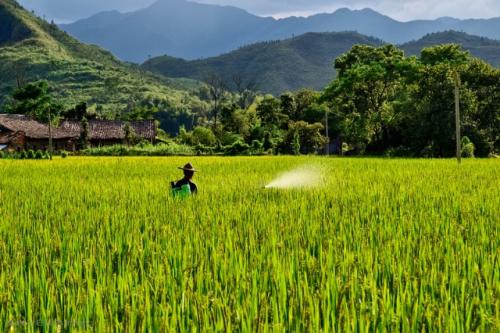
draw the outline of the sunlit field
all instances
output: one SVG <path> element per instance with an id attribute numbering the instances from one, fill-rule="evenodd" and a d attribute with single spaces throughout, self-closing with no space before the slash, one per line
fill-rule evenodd
<path id="1" fill-rule="evenodd" d="M 207 331 L 270 332 L 306 331 L 311 332 L 381 332 L 385 331 L 492 332 L 500 330 L 500 254 L 500 160 L 465 160 L 461 166 L 451 160 L 332 159 L 311 157 L 219 158 L 70 158 L 50 161 L 0 160 L 0 331 L 50 331 L 203 332 Z M 311 170 L 322 179 L 318 187 L 293 189 L 263 189 L 277 176 L 298 167 Z M 194 179 L 199 189 L 198 196 L 184 200 L 171 198 L 169 183 L 182 177 L 179 167 L 189 161 L 200 170 Z"/>

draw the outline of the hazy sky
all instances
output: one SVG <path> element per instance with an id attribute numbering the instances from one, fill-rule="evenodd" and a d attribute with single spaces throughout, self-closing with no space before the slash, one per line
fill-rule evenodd
<path id="1" fill-rule="evenodd" d="M 198 2 L 227 5 L 231 5 L 245 9 L 252 13 L 265 16 L 284 17 L 293 15 L 306 16 L 321 12 L 332 12 L 339 8 L 344 7 L 359 9 L 368 7 L 399 20 L 425 19 L 446 16 L 462 18 L 486 18 L 500 16 L 500 0 L 198 0 Z M 129 11 L 148 6 L 157 0 L 18 0 L 27 8 L 36 11 L 39 15 L 43 15 L 48 19 L 53 19 L 58 22 L 67 22 L 83 18 L 104 10 L 110 10 Z"/>

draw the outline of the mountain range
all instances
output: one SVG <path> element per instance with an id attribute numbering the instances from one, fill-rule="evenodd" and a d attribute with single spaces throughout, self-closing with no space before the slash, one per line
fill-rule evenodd
<path id="1" fill-rule="evenodd" d="M 434 20 L 421 20 L 401 22 L 369 9 L 357 10 L 341 9 L 331 14 L 320 14 L 307 17 L 292 17 L 281 19 L 257 16 L 235 7 L 203 4 L 182 0 L 159 0 L 150 7 L 129 13 L 120 13 L 116 11 L 103 12 L 71 24 L 60 25 L 62 29 L 84 42 L 96 44 L 109 50 L 121 59 L 133 62 L 142 62 L 152 56 L 167 55 L 188 59 L 196 59 L 215 56 L 232 51 L 240 47 L 262 41 L 286 39 L 309 32 L 328 32 L 355 31 L 362 34 L 372 36 L 393 44 L 400 44 L 421 38 L 430 33 L 451 30 L 461 31 L 470 34 L 493 39 L 500 39 L 500 18 L 461 20 L 447 17 Z"/>
<path id="2" fill-rule="evenodd" d="M 173 106 L 187 103 L 195 98 L 190 91 L 198 87 L 198 83 L 190 80 L 167 79 L 165 77 L 146 72 L 137 66 L 121 62 L 110 53 L 98 47 L 83 44 L 57 27 L 35 16 L 24 9 L 15 0 L 0 0 L 0 107 L 4 104 L 12 90 L 22 84 L 39 80 L 49 81 L 53 96 L 67 107 L 71 107 L 78 103 L 84 102 L 105 112 L 121 111 L 134 101 L 144 98 L 159 98 L 168 100 Z"/>
<path id="3" fill-rule="evenodd" d="M 235 89 L 232 85 L 233 77 L 236 75 L 246 83 L 252 82 L 261 91 L 274 94 L 280 94 L 286 91 L 293 91 L 306 87 L 318 90 L 322 89 L 332 80 L 335 75 L 333 63 L 336 58 L 351 49 L 353 45 L 360 44 L 379 46 L 385 44 L 383 41 L 354 32 L 344 32 L 340 33 L 309 33 L 285 40 L 279 41 L 257 43 L 217 57 L 191 61 L 167 56 L 156 57 L 144 63 L 142 68 L 170 77 L 181 77 L 202 80 L 214 73 L 222 77 L 229 87 Z M 430 34 L 417 41 L 413 41 L 399 46 L 407 55 L 419 55 L 424 47 L 447 43 L 454 43 L 458 44 L 475 56 L 483 59 L 496 67 L 500 67 L 500 41 L 470 35 L 460 32 L 449 31 L 445 32 Z"/>

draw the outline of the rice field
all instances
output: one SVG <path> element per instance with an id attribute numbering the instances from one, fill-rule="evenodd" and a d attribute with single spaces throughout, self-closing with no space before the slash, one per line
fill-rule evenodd
<path id="1" fill-rule="evenodd" d="M 49 161 L 0 160 L 0 331 L 5 332 L 323 332 L 500 332 L 500 326 L 500 160 L 466 160 L 460 167 L 452 160 L 329 159 L 320 157 L 204 158 L 72 158 Z M 321 177 L 319 187 L 294 189 L 263 189 L 278 176 L 298 167 L 311 169 Z M 168 184 L 182 175 L 176 168 L 189 161 L 201 170 L 194 179 L 199 189 L 198 196 L 185 200 L 173 199 Z"/>

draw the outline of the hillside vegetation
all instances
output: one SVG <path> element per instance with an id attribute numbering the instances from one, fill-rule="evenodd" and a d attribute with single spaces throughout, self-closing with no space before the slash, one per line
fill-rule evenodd
<path id="1" fill-rule="evenodd" d="M 428 34 L 421 39 L 409 42 L 400 47 L 409 55 L 419 55 L 422 49 L 427 47 L 451 43 L 458 44 L 464 49 L 469 51 L 472 55 L 481 59 L 498 68 L 500 67 L 500 41 L 482 37 L 467 34 L 463 32 L 451 31 L 444 32 Z"/>
<path id="2" fill-rule="evenodd" d="M 55 97 L 68 107 L 84 102 L 102 112 L 115 113 L 130 104 L 145 98 L 167 99 L 172 106 L 196 100 L 188 90 L 198 84 L 188 80 L 172 80 L 146 73 L 139 68 L 119 61 L 110 53 L 95 46 L 85 45 L 60 30 L 56 25 L 48 23 L 26 11 L 13 0 L 1 0 L 0 5 L 0 78 L 0 106 L 6 102 L 6 98 L 12 90 L 25 83 L 42 79 L 50 82 Z"/>
<path id="3" fill-rule="evenodd" d="M 144 64 L 143 68 L 171 77 L 185 77 L 200 80 L 212 73 L 216 73 L 224 79 L 230 88 L 234 88 L 231 81 L 234 75 L 240 76 L 247 81 L 255 82 L 258 89 L 267 93 L 280 94 L 286 91 L 293 91 L 305 87 L 318 90 L 323 89 L 335 74 L 333 64 L 334 60 L 354 46 L 360 44 L 375 46 L 383 45 L 383 41 L 353 32 L 343 32 L 341 33 L 309 33 L 293 38 L 282 41 L 257 43 L 217 57 L 192 61 L 166 56 L 151 59 Z M 476 56 L 495 66 L 500 66 L 500 42 L 489 39 L 452 31 L 428 35 L 419 40 L 400 46 L 408 55 L 419 55 L 421 50 L 426 47 L 448 43 L 458 44 Z"/>
<path id="4" fill-rule="evenodd" d="M 238 75 L 249 81 L 255 82 L 257 89 L 267 93 L 279 94 L 285 91 L 294 91 L 302 88 L 323 89 L 334 75 L 333 61 L 339 56 L 351 49 L 355 44 L 363 44 L 376 46 L 383 45 L 382 41 L 353 32 L 345 32 L 341 33 L 309 33 L 293 38 L 282 41 L 276 41 L 257 43 L 217 57 L 191 61 L 165 56 L 151 59 L 144 64 L 143 68 L 171 77 L 184 77 L 202 80 L 208 75 L 215 73 L 221 76 L 231 88 L 233 75 Z"/>

